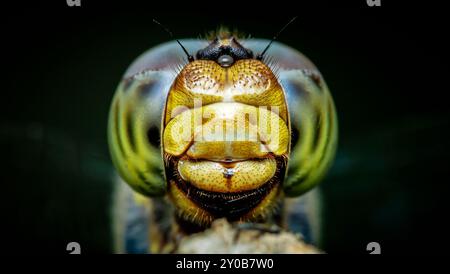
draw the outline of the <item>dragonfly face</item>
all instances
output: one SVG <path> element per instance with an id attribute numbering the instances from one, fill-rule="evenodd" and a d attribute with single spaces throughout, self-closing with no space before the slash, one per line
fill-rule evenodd
<path id="1" fill-rule="evenodd" d="M 167 195 L 175 206 L 177 213 L 182 219 L 204 226 L 216 218 L 225 217 L 230 220 L 251 221 L 261 221 L 271 215 L 283 195 L 296 196 L 305 192 L 317 184 L 331 162 L 335 150 L 337 135 L 337 122 L 332 98 L 320 74 L 311 62 L 298 52 L 279 43 L 275 43 L 267 54 L 274 60 L 255 58 L 255 52 L 261 52 L 268 41 L 258 40 L 240 40 L 227 33 L 220 34 L 207 44 L 203 41 L 187 40 L 181 41 L 190 52 L 196 52 L 194 60 L 187 63 L 182 61 L 182 52 L 174 42 L 162 45 L 147 52 L 131 65 L 120 84 L 112 103 L 109 124 L 109 141 L 113 161 L 124 180 L 137 191 L 148 196 Z"/>

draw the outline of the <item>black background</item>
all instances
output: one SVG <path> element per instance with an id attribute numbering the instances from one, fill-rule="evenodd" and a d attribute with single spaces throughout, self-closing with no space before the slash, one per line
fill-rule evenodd
<path id="1" fill-rule="evenodd" d="M 322 248 L 329 253 L 366 253 L 366 243 L 373 241 L 380 242 L 383 254 L 445 253 L 448 242 L 447 210 L 449 175 L 448 155 L 450 146 L 447 60 L 448 43 L 444 41 L 449 32 L 439 8 L 419 6 L 368 8 L 359 3 L 358 8 L 348 9 L 331 6 L 327 8 L 308 5 L 296 7 L 280 3 L 245 6 L 239 3 L 215 3 L 202 9 L 194 5 L 194 11 L 183 10 L 188 4 L 176 4 L 170 9 L 157 10 L 150 4 L 121 3 L 117 4 L 83 2 L 82 8 L 70 8 L 59 1 L 54 4 L 17 5 L 4 9 L 2 19 L 3 72 L 2 107 L 0 141 L 2 145 L 2 208 L 3 252 L 24 252 L 32 245 L 44 253 L 66 253 L 65 246 L 70 241 L 79 241 L 85 253 L 111 253 L 110 203 L 113 167 L 110 162 L 106 140 L 106 124 L 109 104 L 119 80 L 129 64 L 142 52 L 153 46 L 168 40 L 167 34 L 151 22 L 153 17 L 163 22 L 180 38 L 198 37 L 222 24 L 259 38 L 269 38 L 293 16 L 298 15 L 299 19 L 281 35 L 279 40 L 301 51 L 315 63 L 322 73 L 334 97 L 339 119 L 339 147 L 335 163 L 322 185 L 324 200 L 324 231 Z"/>

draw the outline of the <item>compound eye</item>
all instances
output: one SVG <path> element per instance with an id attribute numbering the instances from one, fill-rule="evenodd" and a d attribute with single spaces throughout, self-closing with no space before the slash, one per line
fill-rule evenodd
<path id="1" fill-rule="evenodd" d="M 225 67 L 229 67 L 233 64 L 234 60 L 230 55 L 222 55 L 218 58 L 217 62 L 218 62 L 220 66 Z"/>

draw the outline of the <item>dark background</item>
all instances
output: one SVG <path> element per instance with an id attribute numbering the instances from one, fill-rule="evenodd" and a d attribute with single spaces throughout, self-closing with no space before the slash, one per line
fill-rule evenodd
<path id="1" fill-rule="evenodd" d="M 366 243 L 373 241 L 380 242 L 384 254 L 445 253 L 448 242 L 448 158 L 450 145 L 447 60 L 444 54 L 449 45 L 443 40 L 449 31 L 439 10 L 419 9 L 362 8 L 354 9 L 305 7 L 282 12 L 273 10 L 271 6 L 247 8 L 226 5 L 210 11 L 157 13 L 147 6 L 116 6 L 110 9 L 87 4 L 78 9 L 60 5 L 52 9 L 45 7 L 35 8 L 13 7 L 5 9 L 2 17 L 3 75 L 0 139 L 3 162 L 1 176 L 3 186 L 2 205 L 2 252 L 22 252 L 32 246 L 44 253 L 65 253 L 66 244 L 71 241 L 80 242 L 84 253 L 112 253 L 111 228 L 109 223 L 113 168 L 109 156 L 106 140 L 106 125 L 110 102 L 118 82 L 129 64 L 145 50 L 170 39 L 161 29 L 152 23 L 152 17 L 164 23 L 180 38 L 198 37 L 222 24 L 259 38 L 271 38 L 293 15 L 299 15 L 299 19 L 281 35 L 279 40 L 301 51 L 315 63 L 322 73 L 334 97 L 339 119 L 339 146 L 335 163 L 322 185 L 324 196 L 324 239 L 322 248 L 329 253 L 366 253 Z"/>

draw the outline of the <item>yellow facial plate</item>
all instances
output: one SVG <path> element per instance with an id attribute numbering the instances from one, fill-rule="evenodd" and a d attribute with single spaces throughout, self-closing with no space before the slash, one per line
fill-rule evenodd
<path id="1" fill-rule="evenodd" d="M 246 59 L 244 60 L 239 60 L 229 68 L 223 68 L 214 61 L 206 60 L 200 60 L 194 61 L 186 65 L 176 79 L 170 90 L 166 105 L 164 122 L 164 126 L 180 112 L 177 108 L 193 108 L 199 106 L 194 104 L 196 100 L 201 102 L 200 106 L 204 106 L 210 104 L 220 102 L 238 102 L 249 105 L 258 106 L 269 106 L 280 109 L 278 114 L 286 123 L 288 119 L 287 109 L 283 91 L 271 69 L 260 61 L 252 59 Z"/>
<path id="2" fill-rule="evenodd" d="M 259 160 L 252 160 L 233 163 L 233 165 L 227 165 L 226 163 L 222 163 L 209 161 L 200 161 L 180 160 L 178 164 L 178 169 L 179 173 L 183 179 L 189 182 L 196 187 L 201 189 L 213 192 L 235 192 L 251 190 L 258 188 L 268 181 L 275 173 L 277 167 L 275 159 L 269 158 Z"/>
<path id="3" fill-rule="evenodd" d="M 165 152 L 175 156 L 179 156 L 186 152 L 189 157 L 196 158 L 221 160 L 226 159 L 243 159 L 263 157 L 270 153 L 277 155 L 287 154 L 289 147 L 289 130 L 287 124 L 275 113 L 269 110 L 239 103 L 215 103 L 202 108 L 184 111 L 169 122 L 163 133 L 163 142 Z"/>
<path id="4" fill-rule="evenodd" d="M 163 121 L 162 144 L 167 161 L 171 163 L 167 174 L 170 178 L 170 197 L 183 217 L 198 223 L 209 223 L 214 216 L 198 201 L 191 200 L 189 190 L 185 193 L 179 188 L 180 184 L 187 183 L 200 190 L 215 193 L 236 193 L 255 190 L 261 188 L 275 177 L 283 179 L 285 170 L 276 159 L 288 156 L 290 147 L 290 130 L 289 119 L 284 91 L 270 68 L 261 61 L 253 59 L 237 60 L 231 67 L 222 67 L 212 60 L 197 60 L 189 63 L 181 70 L 170 89 L 166 103 Z M 258 205 L 240 219 L 256 220 L 260 216 L 273 209 L 275 198 L 279 193 L 279 183 L 276 179 L 271 183 L 275 184 Z"/>

